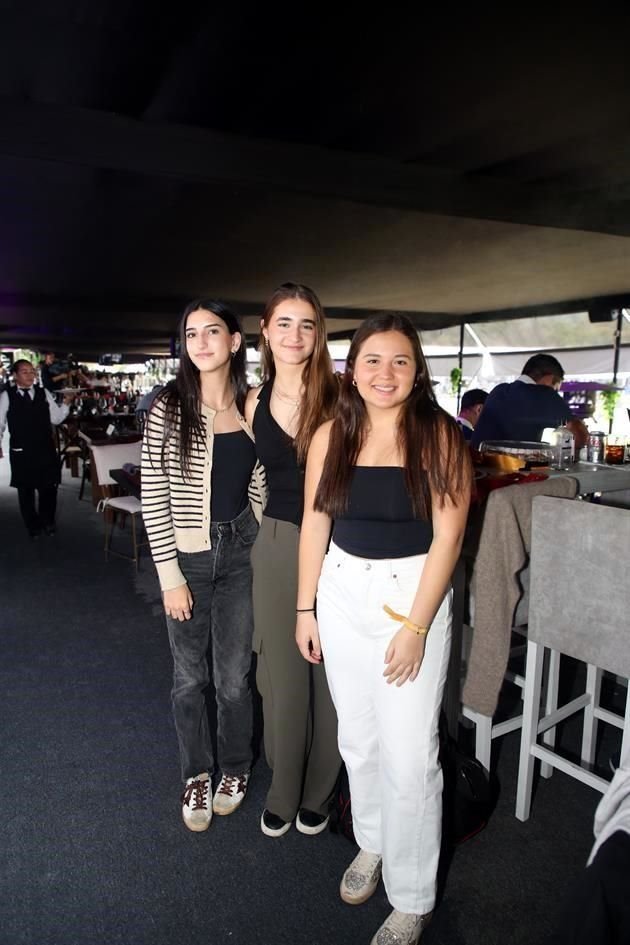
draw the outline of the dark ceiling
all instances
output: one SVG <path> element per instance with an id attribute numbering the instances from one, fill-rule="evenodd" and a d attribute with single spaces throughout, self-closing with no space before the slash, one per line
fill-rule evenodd
<path id="1" fill-rule="evenodd" d="M 573 5 L 542 14 L 510 4 L 491 12 L 445 4 L 436 11 L 405 14 L 384 5 L 371 15 L 365 6 L 330 14 L 308 4 L 284 18 L 271 15 L 268 7 L 179 2 L 158 13 L 155 2 L 104 0 L 25 2 L 0 5 L 0 345 L 48 346 L 86 358 L 104 351 L 164 353 L 183 303 L 208 294 L 232 301 L 252 333 L 265 296 L 287 279 L 311 283 L 328 309 L 333 334 L 346 331 L 370 309 L 406 310 L 423 327 L 525 314 L 580 311 L 594 298 L 630 295 L 630 71 L 626 65 L 630 15 L 605 5 L 588 15 Z"/>

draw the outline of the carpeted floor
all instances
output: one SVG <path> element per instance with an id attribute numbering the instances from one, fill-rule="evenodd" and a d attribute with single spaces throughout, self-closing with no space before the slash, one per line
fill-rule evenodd
<path id="1" fill-rule="evenodd" d="M 355 852 L 347 840 L 329 832 L 311 839 L 292 830 L 278 841 L 263 836 L 258 824 L 270 775 L 263 758 L 257 760 L 245 805 L 230 818 L 215 818 L 207 834 L 192 834 L 182 826 L 179 807 L 180 785 L 176 742 L 170 715 L 170 657 L 151 561 L 146 557 L 136 578 L 131 563 L 114 558 L 104 563 L 101 520 L 88 500 L 78 501 L 78 481 L 65 473 L 59 496 L 58 536 L 31 542 L 23 531 L 5 460 L 0 461 L 0 604 L 2 712 L 0 822 L 0 945 L 189 945 L 194 941 L 234 945 L 367 944 L 389 909 L 381 886 L 371 901 L 358 908 L 344 905 L 336 894 L 341 873 Z M 442 902 L 422 940 L 429 945 L 531 945 L 545 941 L 554 925 L 556 908 L 572 878 L 582 869 L 592 842 L 592 822 L 599 795 L 559 773 L 538 785 L 530 822 L 521 825 L 513 816 L 519 734 L 506 736 L 498 748 L 499 803 L 486 830 L 456 850 L 447 875 Z M 619 740 L 607 735 L 599 751 L 602 765 Z"/>

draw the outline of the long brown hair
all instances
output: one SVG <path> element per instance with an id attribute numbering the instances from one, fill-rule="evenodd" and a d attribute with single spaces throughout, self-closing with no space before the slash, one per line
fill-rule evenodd
<path id="1" fill-rule="evenodd" d="M 431 517 L 431 494 L 436 494 L 443 502 L 447 497 L 454 501 L 470 481 L 471 462 L 468 449 L 455 420 L 439 406 L 435 397 L 429 372 L 415 328 L 405 315 L 384 313 L 370 316 L 359 326 L 352 340 L 348 354 L 346 370 L 341 383 L 335 419 L 331 428 L 328 449 L 314 504 L 315 509 L 336 518 L 344 514 L 347 508 L 353 469 L 367 435 L 367 413 L 365 405 L 353 382 L 356 359 L 363 345 L 372 335 L 392 331 L 400 332 L 411 342 L 416 366 L 416 382 L 399 415 L 397 435 L 399 448 L 404 459 L 406 485 L 416 517 L 427 519 Z"/>
<path id="2" fill-rule="evenodd" d="M 312 437 L 319 426 L 332 416 L 339 389 L 326 343 L 326 328 L 324 310 L 315 292 L 306 285 L 289 282 L 280 285 L 273 293 L 267 302 L 262 317 L 262 326 L 267 327 L 277 306 L 285 300 L 297 299 L 308 303 L 315 313 L 315 344 L 313 352 L 303 369 L 302 380 L 305 394 L 294 442 L 299 462 L 304 464 Z M 261 380 L 273 384 L 276 372 L 273 355 L 265 339 L 261 328 L 259 347 L 261 355 Z"/>
<path id="3" fill-rule="evenodd" d="M 178 329 L 180 363 L 175 379 L 167 384 L 157 397 L 165 403 L 166 413 L 161 458 L 162 468 L 165 472 L 167 442 L 172 435 L 177 436 L 184 475 L 189 478 L 191 457 L 194 442 L 205 443 L 205 437 L 201 412 L 201 391 L 200 372 L 188 355 L 186 333 L 188 315 L 201 309 L 215 315 L 225 323 L 231 335 L 241 334 L 241 344 L 230 361 L 230 376 L 237 410 L 243 415 L 248 388 L 246 370 L 246 353 L 245 336 L 239 320 L 232 310 L 220 301 L 212 299 L 197 299 L 187 305 L 181 318 Z"/>

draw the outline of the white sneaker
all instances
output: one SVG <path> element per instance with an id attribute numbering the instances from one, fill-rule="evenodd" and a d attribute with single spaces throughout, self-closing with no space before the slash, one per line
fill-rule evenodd
<path id="1" fill-rule="evenodd" d="M 432 912 L 423 915 L 409 914 L 393 910 L 371 941 L 370 945 L 415 945 L 432 917 Z"/>
<path id="2" fill-rule="evenodd" d="M 249 778 L 249 772 L 244 774 L 235 776 L 223 774 L 216 792 L 213 799 L 213 811 L 218 815 L 228 815 L 235 811 L 241 804 L 246 794 Z"/>
<path id="3" fill-rule="evenodd" d="M 361 850 L 344 873 L 340 885 L 340 895 L 343 901 L 352 905 L 358 905 L 367 901 L 373 894 L 376 889 L 381 875 L 382 859 L 381 855 L 369 853 Z"/>
<path id="4" fill-rule="evenodd" d="M 204 772 L 187 780 L 186 787 L 182 796 L 182 814 L 185 825 L 192 831 L 199 832 L 207 830 L 212 818 L 212 810 L 209 805 L 209 794 L 210 782 L 208 773 Z"/>

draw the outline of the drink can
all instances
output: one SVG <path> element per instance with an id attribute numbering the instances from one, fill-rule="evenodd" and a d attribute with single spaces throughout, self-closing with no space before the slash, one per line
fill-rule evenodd
<path id="1" fill-rule="evenodd" d="M 588 442 L 588 461 L 594 463 L 603 463 L 605 456 L 605 447 L 606 435 L 601 431 L 593 431 L 589 433 Z"/>

